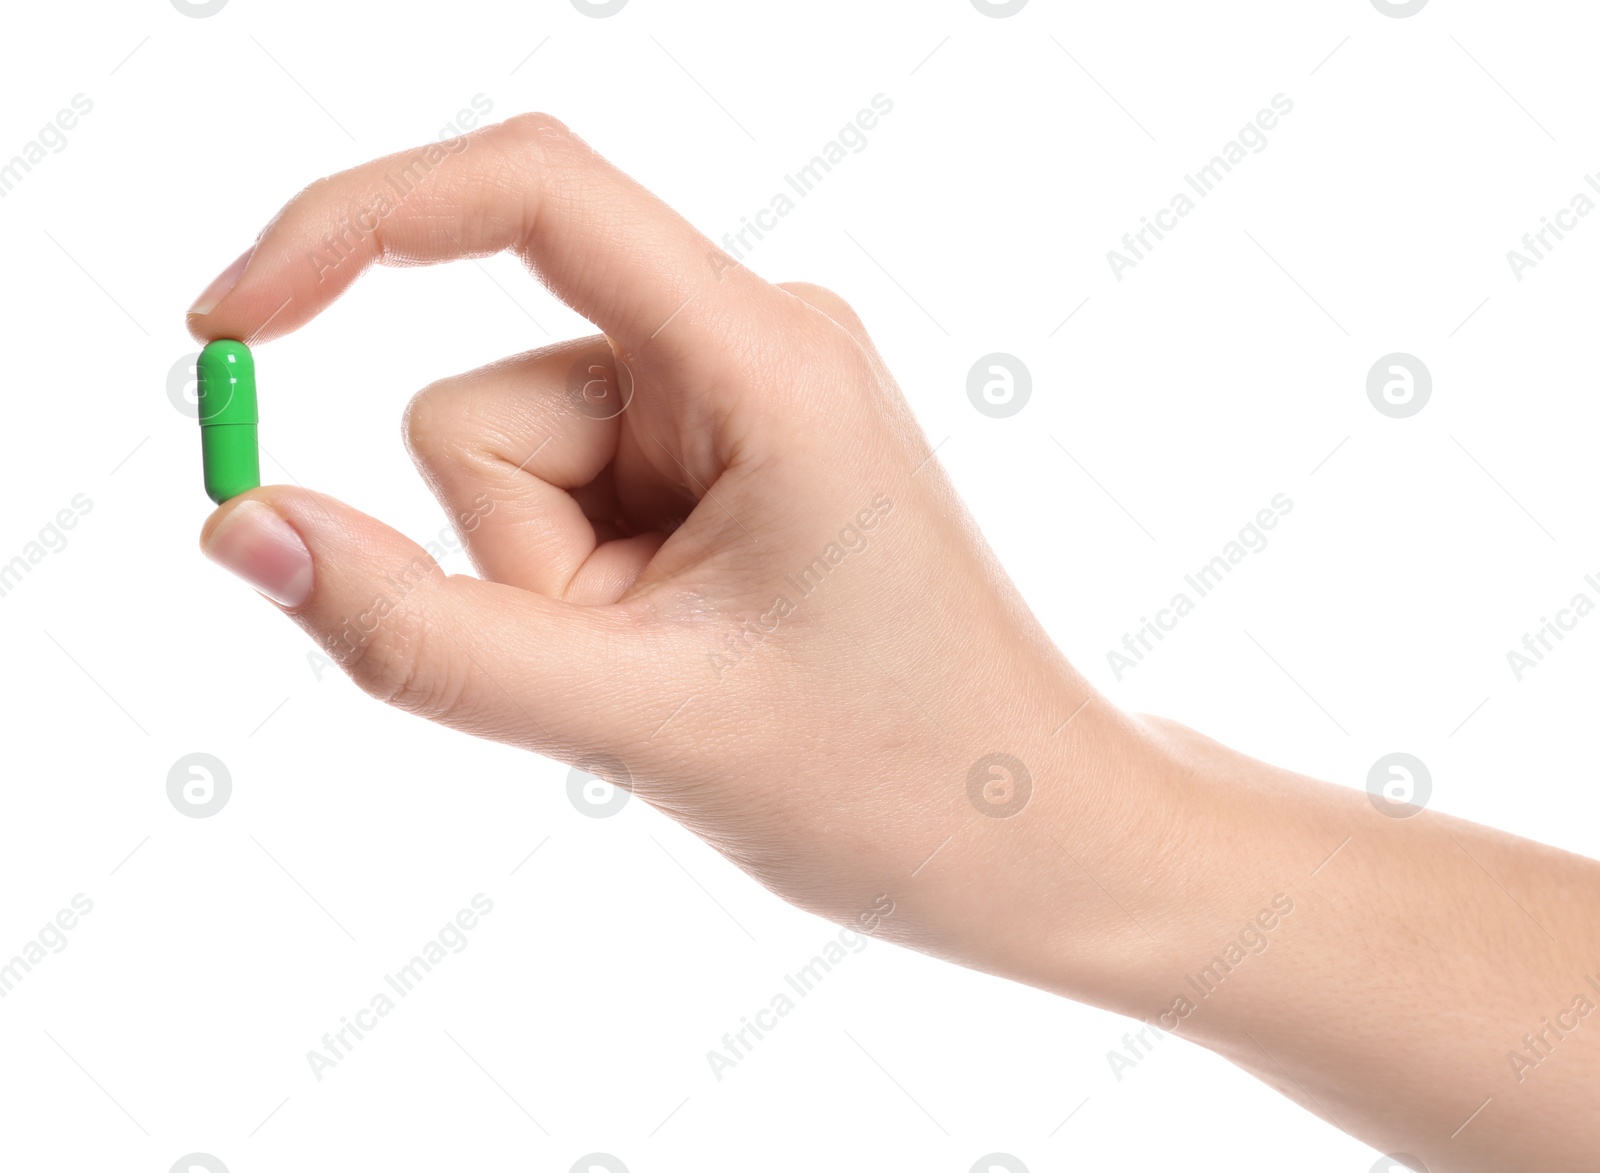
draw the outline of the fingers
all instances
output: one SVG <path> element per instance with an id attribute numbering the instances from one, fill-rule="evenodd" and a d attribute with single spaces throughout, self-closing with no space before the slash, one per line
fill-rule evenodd
<path id="1" fill-rule="evenodd" d="M 486 578 L 579 604 L 612 603 L 627 593 L 666 536 L 659 532 L 634 534 L 628 526 L 609 471 L 631 383 L 618 369 L 605 338 L 596 336 L 537 350 L 428 386 L 413 399 L 406 416 L 407 444 L 438 499 L 454 519 L 479 572 Z"/>
<path id="2" fill-rule="evenodd" d="M 645 680 L 641 641 L 627 637 L 633 621 L 622 609 L 581 607 L 469 577 L 445 575 L 424 550 L 392 529 L 330 498 L 299 489 L 269 486 L 232 500 L 210 518 L 201 537 L 204 552 L 278 602 L 364 690 L 389 703 L 468 732 L 570 760 L 594 744 L 626 741 L 641 718 L 631 719 L 617 682 Z"/>
<path id="3" fill-rule="evenodd" d="M 639 352 L 671 326 L 666 344 L 684 355 L 721 340 L 730 315 L 741 317 L 778 296 L 774 289 L 725 257 L 676 213 L 593 151 L 562 124 L 545 115 L 523 115 L 456 139 L 382 158 L 314 183 L 295 197 L 266 228 L 229 289 L 220 277 L 190 312 L 190 330 L 201 339 L 232 337 L 258 342 L 287 333 L 310 321 L 372 264 L 416 265 L 514 250 L 566 301 L 631 353 Z"/>

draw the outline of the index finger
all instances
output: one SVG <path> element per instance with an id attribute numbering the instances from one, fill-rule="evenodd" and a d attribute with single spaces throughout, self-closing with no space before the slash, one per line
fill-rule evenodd
<path id="1" fill-rule="evenodd" d="M 414 266 L 513 250 L 566 302 L 633 354 L 672 324 L 676 342 L 689 350 L 725 334 L 726 319 L 779 292 L 733 261 L 660 200 L 596 153 L 561 122 L 542 114 L 527 114 L 446 142 L 388 156 L 315 182 L 295 196 L 263 231 L 231 288 L 201 295 L 187 322 L 197 339 L 237 338 L 254 344 L 293 331 L 315 317 L 374 263 Z"/>

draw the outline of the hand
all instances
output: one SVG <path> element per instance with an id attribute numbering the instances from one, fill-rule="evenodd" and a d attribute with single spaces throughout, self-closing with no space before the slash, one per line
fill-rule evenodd
<path id="1" fill-rule="evenodd" d="M 271 486 L 229 502 L 205 524 L 205 550 L 268 594 L 374 695 L 436 721 L 585 766 L 666 810 L 785 898 L 849 925 L 1114 1010 L 1205 1044 L 1378 1149 L 1420 1156 L 1435 1172 L 1591 1168 L 1600 1125 L 1591 1109 L 1600 1063 L 1584 1044 L 1516 1037 L 1553 1012 L 1569 1026 L 1589 1013 L 1600 899 L 1597 864 L 1430 811 L 1389 819 L 1359 789 L 1322 784 L 1249 759 L 1172 723 L 1126 717 L 1098 696 L 1052 647 L 967 517 L 859 320 L 839 298 L 813 286 L 771 286 L 743 269 L 550 118 L 531 116 L 317 182 L 293 200 L 190 313 L 197 337 L 261 340 L 304 325 L 374 262 L 408 265 L 513 250 L 604 335 L 519 356 L 422 390 L 407 413 L 407 438 L 421 470 L 457 523 L 482 578 L 446 576 L 421 548 L 382 524 L 314 492 Z M 397 206 L 376 202 L 390 173 L 421 176 Z M 1506 1057 L 1509 1045 L 1539 1059 L 1536 1082 Z"/>
<path id="2" fill-rule="evenodd" d="M 189 321 L 198 338 L 266 339 L 305 325 L 374 262 L 409 266 L 510 249 L 605 334 L 520 355 L 423 389 L 406 412 L 406 436 L 419 468 L 458 525 L 481 577 L 446 576 L 413 541 L 338 502 L 297 488 L 265 487 L 226 504 L 205 525 L 205 550 L 271 596 L 374 696 L 453 727 L 583 765 L 669 812 L 788 900 L 852 925 L 893 902 L 879 932 L 990 968 L 1019 972 L 996 944 L 996 909 L 1055 916 L 1063 887 L 988 864 L 988 858 L 1048 850 L 1052 825 L 1098 856 L 1138 823 L 1103 783 L 1106 763 L 1138 738 L 1136 727 L 1092 696 L 1038 627 L 961 506 L 860 320 L 839 297 L 812 285 L 771 286 L 740 266 L 551 118 L 527 115 L 450 143 L 411 193 L 385 213 L 373 196 L 425 152 L 400 154 L 313 184 L 287 205 L 248 254 L 204 294 Z M 1029 820 L 999 819 L 1008 802 L 1032 804 Z M 323 241 L 333 234 L 349 253 L 338 263 Z M 974 770 L 986 797 L 968 794 Z"/>

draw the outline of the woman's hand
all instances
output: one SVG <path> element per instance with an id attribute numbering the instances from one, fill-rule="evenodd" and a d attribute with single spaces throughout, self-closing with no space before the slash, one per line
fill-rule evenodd
<path id="1" fill-rule="evenodd" d="M 343 504 L 297 488 L 261 488 L 225 505 L 205 526 L 205 550 L 270 595 L 373 695 L 439 722 L 585 766 L 664 808 L 787 899 L 850 924 L 893 901 L 883 933 L 978 963 L 1002 902 L 1023 913 L 1051 891 L 1022 896 L 975 882 L 990 856 L 1052 849 L 1039 826 L 1071 827 L 1072 840 L 1113 842 L 1114 796 L 1103 793 L 1095 765 L 1132 728 L 1091 696 L 1039 629 L 957 499 L 864 327 L 841 298 L 813 285 L 772 286 L 744 269 L 551 118 L 525 115 L 428 151 L 399 154 L 310 185 L 265 229 L 231 288 L 207 290 L 189 321 L 197 337 L 261 340 L 304 326 L 374 262 L 406 266 L 511 250 L 604 334 L 519 355 L 423 389 L 406 412 L 406 436 L 419 468 L 456 522 L 482 578 L 445 575 L 413 541 Z M 395 173 L 416 177 L 412 192 L 388 206 Z"/>
<path id="2" fill-rule="evenodd" d="M 205 550 L 273 598 L 373 695 L 436 721 L 584 766 L 668 811 L 786 899 L 845 923 L 1139 1018 L 1210 1047 L 1373 1146 L 1444 1170 L 1589 1169 L 1600 1141 L 1598 1024 L 1532 1040 L 1549 1015 L 1572 1026 L 1600 997 L 1600 866 L 1428 811 L 1398 820 L 1375 811 L 1363 791 L 1317 783 L 1245 758 L 1177 725 L 1127 718 L 1095 694 L 1053 648 L 966 515 L 861 323 L 839 298 L 813 286 L 771 286 L 741 267 L 552 119 L 527 115 L 449 143 L 394 156 L 315 183 L 293 200 L 190 312 L 196 336 L 259 341 L 305 325 L 374 262 L 409 265 L 512 250 L 603 335 L 520 355 L 422 390 L 407 413 L 407 437 L 421 470 L 460 529 L 482 578 L 446 576 L 415 542 L 338 502 L 297 488 L 261 488 L 228 503 L 205 524 Z"/>

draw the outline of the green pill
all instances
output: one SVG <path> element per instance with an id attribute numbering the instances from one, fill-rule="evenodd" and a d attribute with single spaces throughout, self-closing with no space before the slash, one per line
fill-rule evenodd
<path id="1" fill-rule="evenodd" d="M 208 496 L 218 505 L 260 484 L 257 430 L 258 419 L 254 362 L 249 348 L 240 341 L 218 340 L 204 346 L 197 363 L 197 394 L 205 488 Z"/>

